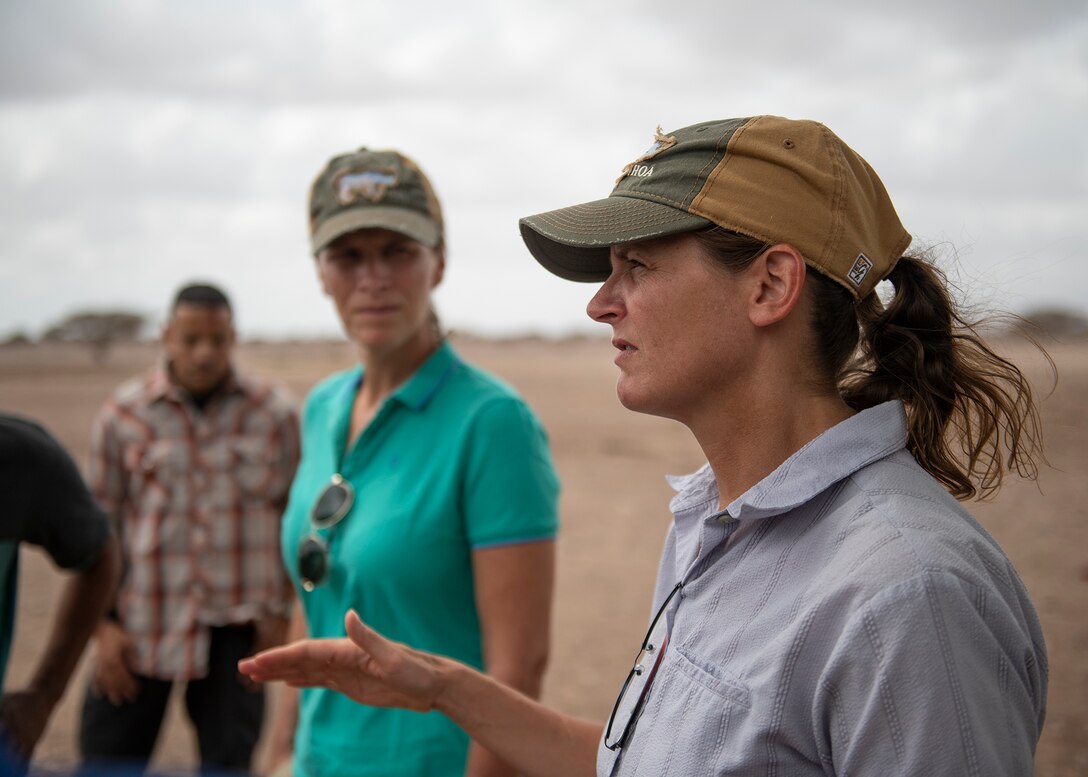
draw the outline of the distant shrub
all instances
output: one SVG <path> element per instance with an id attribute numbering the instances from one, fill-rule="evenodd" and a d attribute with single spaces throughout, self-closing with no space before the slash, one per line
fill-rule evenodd
<path id="1" fill-rule="evenodd" d="M 1029 333 L 1036 336 L 1042 335 L 1059 340 L 1066 340 L 1084 338 L 1088 338 L 1088 316 L 1082 313 L 1062 308 L 1041 308 L 1022 316 Z"/>
<path id="2" fill-rule="evenodd" d="M 24 346 L 32 343 L 32 341 L 28 334 L 22 331 L 15 331 L 4 338 L 2 342 L 0 342 L 0 346 Z"/>
<path id="3" fill-rule="evenodd" d="M 74 313 L 46 331 L 42 338 L 46 342 L 65 342 L 86 344 L 91 350 L 95 364 L 105 363 L 111 345 L 120 342 L 130 342 L 138 339 L 146 323 L 146 317 L 142 314 L 128 311 L 85 311 Z"/>

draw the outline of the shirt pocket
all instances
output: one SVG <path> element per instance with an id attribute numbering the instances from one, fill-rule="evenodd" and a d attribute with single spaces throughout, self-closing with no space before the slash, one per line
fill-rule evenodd
<path id="1" fill-rule="evenodd" d="M 280 461 L 280 452 L 265 439 L 254 437 L 231 437 L 226 442 L 227 454 L 230 462 L 229 468 L 242 494 L 248 497 L 274 499 L 286 491 L 287 483 Z"/>
<path id="2" fill-rule="evenodd" d="M 134 443 L 126 445 L 123 450 L 124 469 L 126 478 L 127 504 L 123 513 L 121 530 L 126 546 L 127 554 L 134 567 L 140 567 L 142 561 L 165 548 L 176 548 L 184 545 L 187 528 L 183 516 L 189 505 L 188 473 L 191 468 L 187 445 L 163 438 L 146 444 Z"/>
<path id="3" fill-rule="evenodd" d="M 147 444 L 128 444 L 123 451 L 124 467 L 128 480 L 128 493 L 132 494 L 144 510 L 160 507 L 159 501 L 167 501 L 190 466 L 186 446 L 167 440 L 158 440 Z"/>
<path id="4" fill-rule="evenodd" d="M 617 775 L 690 776 L 704 774 L 714 774 L 733 727 L 740 725 L 750 708 L 750 691 L 743 682 L 695 656 L 678 645 L 669 645 L 662 659 L 662 665 L 651 689 L 645 706 L 631 734 Z"/>

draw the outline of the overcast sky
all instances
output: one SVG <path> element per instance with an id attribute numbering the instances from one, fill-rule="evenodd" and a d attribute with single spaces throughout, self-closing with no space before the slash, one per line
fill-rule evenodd
<path id="1" fill-rule="evenodd" d="M 522 246 L 515 222 L 523 215 L 607 195 L 621 167 L 646 148 L 658 123 L 667 131 L 703 120 L 768 113 L 823 121 L 868 159 L 883 179 L 916 246 L 936 245 L 974 305 L 1023 311 L 1046 305 L 1088 309 L 1088 4 L 1081 0 L 914 0 L 906 2 L 780 0 L 768 2 L 496 0 L 350 2 L 337 0 L 0 0 L 0 339 L 18 329 L 34 336 L 73 310 L 124 307 L 160 319 L 173 290 L 192 279 L 212 280 L 232 295 L 243 336 L 330 335 L 340 331 L 329 302 L 320 294 L 307 246 L 305 190 L 328 156 L 363 145 L 398 148 L 417 159 L 432 178 L 446 209 L 450 266 L 436 301 L 446 326 L 488 334 L 561 333 L 594 329 L 583 310 L 593 287 L 559 281 L 541 269 Z"/>

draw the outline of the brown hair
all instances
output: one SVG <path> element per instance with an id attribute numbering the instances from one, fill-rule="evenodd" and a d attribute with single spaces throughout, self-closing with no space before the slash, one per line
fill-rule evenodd
<path id="1" fill-rule="evenodd" d="M 1041 457 L 1041 423 L 1030 385 L 1018 366 L 994 352 L 958 310 L 943 274 L 930 262 L 918 256 L 903 256 L 887 277 L 896 291 L 886 307 L 875 292 L 856 302 L 845 288 L 815 271 L 807 274 L 806 284 L 812 297 L 815 363 L 849 406 L 858 411 L 892 399 L 904 402 L 908 423 L 908 449 L 916 460 L 957 498 L 988 497 L 999 489 L 1005 472 L 1015 470 L 1021 477 L 1036 478 L 1038 470 L 1036 459 Z M 731 272 L 741 271 L 770 245 L 716 226 L 693 233 L 709 256 Z"/>

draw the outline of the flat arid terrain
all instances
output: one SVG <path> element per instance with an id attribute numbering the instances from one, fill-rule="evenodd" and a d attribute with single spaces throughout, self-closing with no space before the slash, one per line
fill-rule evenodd
<path id="1" fill-rule="evenodd" d="M 505 378 L 527 398 L 546 425 L 563 485 L 562 520 L 551 660 L 544 698 L 564 711 L 604 721 L 644 631 L 660 544 L 669 524 L 667 473 L 687 473 L 703 463 L 698 449 L 685 428 L 670 421 L 628 413 L 615 399 L 612 350 L 607 339 L 487 341 L 453 337 L 463 356 Z M 1051 684 L 1047 722 L 1037 756 L 1038 777 L 1084 777 L 1088 768 L 1088 343 L 1048 345 L 1060 373 L 1055 390 L 1044 360 L 1022 343 L 1008 343 L 1001 348 L 1026 368 L 1041 396 L 1049 463 L 1036 482 L 1010 481 L 994 500 L 970 507 L 1016 563 L 1040 612 L 1049 646 Z M 0 347 L 0 409 L 33 417 L 49 428 L 82 465 L 86 459 L 90 426 L 98 407 L 118 382 L 150 365 L 159 352 L 153 344 L 114 348 L 104 364 L 96 366 L 89 351 L 74 345 Z M 17 636 L 5 686 L 16 689 L 26 679 L 49 630 L 54 599 L 63 578 L 40 551 L 23 549 Z M 352 362 L 351 350 L 341 343 L 253 343 L 240 347 L 240 364 L 285 383 L 299 401 L 318 378 Z M 39 746 L 35 767 L 45 772 L 73 765 L 79 704 L 85 679 L 86 660 Z M 194 741 L 178 704 L 174 704 L 154 764 L 164 771 L 188 772 L 194 763 Z"/>

